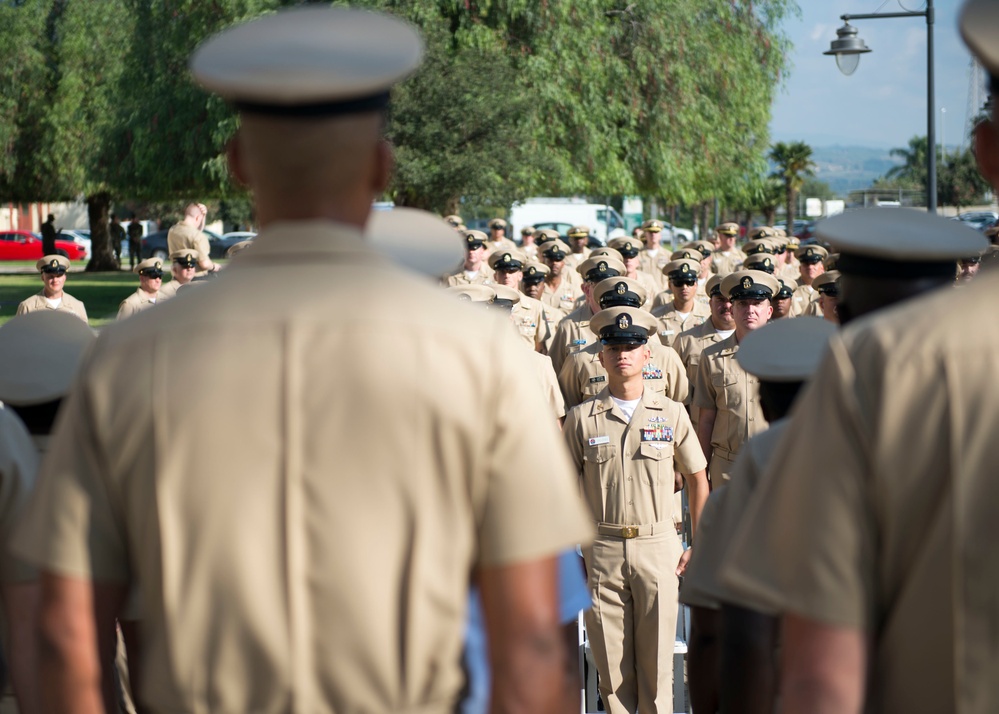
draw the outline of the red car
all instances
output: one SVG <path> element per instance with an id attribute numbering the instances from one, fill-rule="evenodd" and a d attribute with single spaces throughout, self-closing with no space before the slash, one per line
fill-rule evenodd
<path id="1" fill-rule="evenodd" d="M 0 232 L 0 260 L 37 260 L 43 257 L 41 238 L 36 234 L 26 231 L 17 230 Z M 72 241 L 56 239 L 56 252 L 72 261 L 81 261 L 87 259 L 87 252 L 84 247 Z"/>

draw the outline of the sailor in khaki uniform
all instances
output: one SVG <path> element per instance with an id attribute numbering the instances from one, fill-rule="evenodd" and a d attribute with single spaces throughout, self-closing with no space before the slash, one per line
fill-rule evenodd
<path id="1" fill-rule="evenodd" d="M 568 355 L 585 347 L 594 341 L 594 335 L 589 329 L 589 320 L 600 308 L 593 295 L 593 288 L 604 279 L 622 276 L 625 271 L 622 261 L 607 257 L 590 258 L 582 264 L 578 272 L 583 279 L 582 289 L 585 297 L 584 303 L 577 308 L 558 324 L 549 354 L 557 374 L 561 371 L 564 362 Z"/>
<path id="2" fill-rule="evenodd" d="M 651 219 L 644 222 L 641 226 L 642 232 L 641 236 L 646 249 L 640 254 L 640 269 L 654 278 L 660 286 L 659 291 L 665 289 L 662 272 L 662 268 L 671 260 L 670 253 L 664 249 L 661 243 L 663 224 L 660 220 Z"/>
<path id="3" fill-rule="evenodd" d="M 11 714 L 45 711 L 38 686 L 38 639 L 34 628 L 40 594 L 37 569 L 8 550 L 9 539 L 35 486 L 38 466 L 50 447 L 50 435 L 63 398 L 69 390 L 84 352 L 93 342 L 96 335 L 87 325 L 68 312 L 42 310 L 12 318 L 0 328 L 0 547 L 0 592 L 5 620 L 3 644 L 7 672 L 6 683 L 13 688 L 0 698 L 0 711 Z M 112 687 L 113 660 L 109 657 L 103 668 L 108 688 Z"/>
<path id="4" fill-rule="evenodd" d="M 533 349 L 544 353 L 553 336 L 549 330 L 549 322 L 544 305 L 540 301 L 520 293 L 520 297 L 512 308 L 511 318 L 518 332 Z M 495 285 L 504 286 L 518 292 L 527 258 L 519 249 L 509 250 L 495 250 L 489 257 L 489 264 L 493 271 Z"/>
<path id="5" fill-rule="evenodd" d="M 170 255 L 171 265 L 171 280 L 160 287 L 158 299 L 162 301 L 176 296 L 181 287 L 192 282 L 196 273 L 198 253 L 191 249 L 183 249 Z M 232 246 L 227 253 L 227 257 L 231 257 L 229 252 L 238 246 L 249 242 L 245 241 Z"/>
<path id="6" fill-rule="evenodd" d="M 597 341 L 580 350 L 569 354 L 564 360 L 558 379 L 566 404 L 570 408 L 599 393 L 606 385 L 606 372 L 600 360 L 602 345 Z M 643 378 L 651 389 L 662 392 L 670 399 L 683 403 L 687 401 L 689 389 L 688 379 L 681 361 L 676 352 L 653 340 L 646 344 L 651 353 L 649 361 L 643 369 Z M 636 281 L 622 276 L 601 281 L 594 287 L 594 297 L 601 310 L 623 306 L 640 308 L 646 301 L 647 296 L 643 286 Z"/>
<path id="7" fill-rule="evenodd" d="M 465 230 L 460 232 L 465 250 L 465 259 L 461 267 L 455 272 L 444 277 L 441 283 L 446 287 L 451 287 L 468 284 L 491 284 L 493 280 L 493 274 L 487 263 L 488 251 L 485 247 L 488 239 L 484 232 L 473 230 Z"/>
<path id="8" fill-rule="evenodd" d="M 140 263 L 132 270 L 139 274 L 140 284 L 136 291 L 130 295 L 120 304 L 116 319 L 121 320 L 130 317 L 155 305 L 158 299 L 158 295 L 162 280 L 162 262 L 156 258 L 150 258 Z"/>
<path id="9" fill-rule="evenodd" d="M 766 324 L 772 312 L 770 300 L 779 287 L 776 279 L 765 273 L 754 271 L 738 271 L 722 279 L 721 291 L 731 299 L 736 332 L 727 339 L 702 351 L 697 377 L 693 402 L 699 409 L 697 434 L 709 464 L 709 474 L 714 486 L 727 479 L 739 448 L 751 436 L 765 429 L 767 424 L 759 404 L 758 380 L 745 372 L 735 361 L 740 341 L 752 331 Z"/>
<path id="10" fill-rule="evenodd" d="M 905 209 L 878 208 L 846 213 L 816 224 L 816 234 L 841 250 L 842 318 L 865 317 L 834 335 L 820 367 L 802 395 L 776 451 L 748 505 L 718 577 L 727 588 L 783 615 L 782 701 L 793 711 L 821 711 L 833 699 L 836 711 L 992 711 L 999 702 L 995 678 L 995 610 L 990 594 L 999 578 L 994 559 L 996 426 L 994 365 L 999 353 L 999 333 L 991 316 L 999 285 L 992 274 L 988 283 L 951 291 L 954 255 L 984 247 L 983 236 L 953 220 Z M 906 305 L 897 302 L 916 294 L 924 296 Z"/>
<path id="11" fill-rule="evenodd" d="M 522 377 L 534 367 L 505 319 L 461 304 L 425 279 L 453 261 L 459 249 L 452 228 L 428 213 L 399 209 L 371 216 L 371 202 L 389 184 L 392 153 L 381 135 L 389 87 L 418 66 L 423 44 L 413 27 L 391 16 L 346 8 L 310 5 L 269 14 L 226 30 L 203 44 L 191 59 L 194 79 L 240 109 L 240 124 L 228 153 L 236 178 L 251 187 L 261 232 L 219 278 L 136 319 L 106 326 L 85 360 L 58 425 L 31 504 L 14 539 L 16 553 L 41 567 L 44 610 L 39 619 L 48 667 L 60 667 L 65 679 L 43 682 L 53 712 L 79 702 L 103 706 L 96 682 L 97 633 L 107 632 L 129 587 L 138 586 L 142 619 L 141 700 L 151 712 L 453 712 L 463 684 L 460 655 L 470 582 L 479 584 L 493 654 L 494 690 L 528 712 L 553 712 L 562 682 L 556 555 L 575 542 L 589 543 L 591 531 L 565 455 L 552 447 L 559 434 L 539 390 Z M 421 264 L 425 276 L 397 268 L 383 250 Z M 189 394 L 211 395 L 191 410 Z M 383 352 L 385 334 L 392 334 L 393 355 Z M 442 256 L 432 255 L 426 245 L 447 246 Z"/>
<path id="12" fill-rule="evenodd" d="M 531 260 L 538 260 L 538 244 L 535 237 L 535 228 L 532 226 L 526 226 L 521 229 L 521 239 L 520 250 Z"/>
<path id="13" fill-rule="evenodd" d="M 780 286 L 777 292 L 771 300 L 771 305 L 773 309 L 773 314 L 770 321 L 772 322 L 779 319 L 785 318 L 790 316 L 791 306 L 794 290 L 797 286 L 796 282 L 781 277 L 777 278 Z"/>
<path id="14" fill-rule="evenodd" d="M 579 266 L 590 256 L 590 249 L 588 246 L 590 231 L 590 227 L 583 225 L 577 225 L 571 227 L 567 233 L 568 242 L 570 249 L 570 253 L 566 259 L 566 263 L 567 267 L 578 270 Z"/>
<path id="15" fill-rule="evenodd" d="M 671 260 L 676 260 L 682 258 L 697 259 L 700 263 L 700 270 L 698 274 L 698 279 L 696 299 L 706 304 L 710 301 L 706 291 L 706 283 L 714 273 L 712 269 L 714 246 L 710 241 L 700 240 L 686 244 L 683 248 L 685 249 L 698 251 L 699 256 L 693 255 L 677 255 L 671 256 Z"/>
<path id="16" fill-rule="evenodd" d="M 799 262 L 799 277 L 798 286 L 794 291 L 791 308 L 791 316 L 807 315 L 820 316 L 817 302 L 818 293 L 812 286 L 812 281 L 825 271 L 824 261 L 828 254 L 827 250 L 821 246 L 810 244 L 799 248 L 795 255 Z"/>
<path id="17" fill-rule="evenodd" d="M 641 256 L 644 246 L 642 241 L 632 237 L 620 237 L 612 240 L 608 243 L 608 247 L 617 251 L 626 269 L 626 276 L 642 284 L 648 297 L 648 301 L 643 307 L 650 311 L 653 306 L 652 302 L 660 290 L 661 282 L 641 269 Z"/>
<path id="18" fill-rule="evenodd" d="M 184 249 L 193 249 L 199 253 L 199 267 L 198 276 L 204 275 L 208 272 L 216 272 L 221 268 L 210 259 L 210 243 L 204 231 L 207 209 L 203 204 L 190 203 L 186 208 L 184 218 L 168 230 L 168 252 L 172 254 Z"/>
<path id="19" fill-rule="evenodd" d="M 762 252 L 751 255 L 749 255 L 743 263 L 742 269 L 747 270 L 755 270 L 768 273 L 776 276 L 776 271 L 777 267 L 775 257 L 771 254 Z"/>
<path id="20" fill-rule="evenodd" d="M 672 666 L 677 614 L 677 574 L 685 567 L 682 546 L 673 521 L 674 468 L 682 473 L 691 485 L 691 513 L 696 527 L 707 491 L 703 457 L 684 407 L 645 387 L 641 369 L 650 357 L 646 342 L 653 338 L 657 323 L 646 311 L 621 306 L 599 312 L 589 324 L 603 345 L 602 358 L 608 373 L 608 386 L 595 397 L 569 410 L 563 432 L 599 535 L 592 546 L 583 549 L 594 607 L 585 614 L 590 645 L 597 668 L 602 699 L 610 714 L 662 714 L 672 711 Z"/>
<path id="21" fill-rule="evenodd" d="M 701 353 L 708 347 L 724 340 L 734 334 L 735 327 L 731 300 L 721 292 L 721 276 L 714 275 L 708 280 L 707 289 L 710 296 L 710 304 L 711 316 L 702 323 L 681 333 L 671 346 L 681 359 L 687 372 L 690 389 L 690 412 L 692 423 L 697 425 L 700 410 L 693 399 Z"/>
<path id="22" fill-rule="evenodd" d="M 506 236 L 507 223 L 504 219 L 498 218 L 494 218 L 488 222 L 489 234 L 486 244 L 486 248 L 489 253 L 495 250 L 502 249 L 508 250 L 517 248 L 516 243 L 511 239 Z"/>
<path id="23" fill-rule="evenodd" d="M 838 326 L 839 322 L 837 311 L 839 294 L 839 278 L 841 274 L 837 271 L 833 270 L 823 273 L 812 282 L 819 295 L 818 304 L 821 315 L 824 319 Z"/>
<path id="24" fill-rule="evenodd" d="M 457 230 L 465 230 L 464 222 L 460 215 L 454 214 L 449 214 L 451 215 L 445 216 L 443 220 Z"/>
<path id="25" fill-rule="evenodd" d="M 545 277 L 542 300 L 545 305 L 559 310 L 564 318 L 575 309 L 576 300 L 583 295 L 580 277 L 576 271 L 566 267 L 565 261 L 569 252 L 569 248 L 563 241 L 556 239 L 548 239 L 539 246 L 539 251 L 543 263 L 549 268 L 549 273 Z"/>
<path id="26" fill-rule="evenodd" d="M 816 368 L 836 327 L 814 316 L 769 324 L 745 337 L 736 358 L 743 369 L 760 379 L 760 402 L 771 427 L 745 442 L 733 469 L 731 482 L 716 487 L 705 505 L 687 573 L 680 591 L 680 602 L 691 606 L 691 634 L 688 661 L 688 679 L 694 711 L 715 711 L 732 709 L 769 714 L 774 710 L 776 623 L 772 609 L 728 592 L 716 577 L 723 558 L 732 543 L 741 516 L 788 422 L 785 418 L 799 390 Z"/>
<path id="27" fill-rule="evenodd" d="M 542 263 L 528 261 L 523 270 L 523 274 L 519 288 L 523 295 L 541 302 L 544 295 L 545 280 L 550 272 L 549 268 Z M 554 308 L 542 302 L 544 309 L 544 318 L 547 324 L 547 337 L 545 343 L 544 353 L 548 353 L 559 321 L 565 316 L 560 309 Z"/>
<path id="28" fill-rule="evenodd" d="M 723 277 L 739 269 L 746 257 L 745 253 L 735 247 L 735 243 L 739 233 L 739 224 L 732 222 L 720 224 L 716 229 L 719 245 L 713 256 L 713 268 L 715 273 Z"/>
<path id="29" fill-rule="evenodd" d="M 87 323 L 88 321 L 86 310 L 82 302 L 64 291 L 66 280 L 67 271 L 70 266 L 70 260 L 60 255 L 48 255 L 36 261 L 36 268 L 39 272 L 43 286 L 42 291 L 21 302 L 18 306 L 16 314 L 21 315 L 40 310 L 55 310 L 71 313 Z"/>
<path id="30" fill-rule="evenodd" d="M 700 266 L 696 260 L 673 260 L 663 268 L 663 273 L 667 280 L 669 291 L 657 297 L 658 305 L 651 311 L 660 321 L 658 335 L 661 342 L 669 347 L 680 333 L 704 322 L 711 314 L 710 307 L 696 300 L 698 273 Z"/>

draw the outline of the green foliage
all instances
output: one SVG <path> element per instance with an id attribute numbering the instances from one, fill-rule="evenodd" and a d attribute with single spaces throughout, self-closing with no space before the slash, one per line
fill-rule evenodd
<path id="1" fill-rule="evenodd" d="M 794 225 L 796 199 L 803 185 L 805 178 L 814 174 L 814 164 L 811 158 L 813 149 L 804 142 L 779 142 L 772 147 L 769 156 L 770 160 L 775 164 L 775 169 L 772 175 L 782 181 L 784 185 L 786 214 L 786 225 L 790 227 Z"/>
<path id="2" fill-rule="evenodd" d="M 965 150 L 948 156 L 940 166 L 938 181 L 938 196 L 941 203 L 953 205 L 959 209 L 963 206 L 969 206 L 984 202 L 986 193 L 990 192 L 991 186 L 981 175 L 974 155 L 970 149 Z"/>
<path id="3" fill-rule="evenodd" d="M 910 139 L 906 148 L 895 148 L 890 151 L 890 156 L 903 159 L 903 163 L 887 171 L 884 178 L 892 182 L 895 188 L 926 190 L 928 173 L 927 168 L 928 147 L 927 136 L 917 136 Z M 937 159 L 939 165 L 940 157 L 938 148 Z"/>
<path id="4" fill-rule="evenodd" d="M 809 176 L 804 178 L 800 191 L 807 198 L 817 198 L 821 200 L 827 200 L 836 199 L 838 196 L 828 183 L 813 176 Z"/>
<path id="5" fill-rule="evenodd" d="M 397 150 L 398 172 L 391 193 L 398 203 L 452 211 L 461 197 L 474 204 L 503 206 L 529 195 L 598 195 L 645 194 L 671 206 L 703 204 L 715 197 L 740 201 L 757 191 L 744 185 L 764 172 L 770 105 L 786 66 L 787 40 L 778 28 L 798 6 L 791 0 L 363 0 L 359 4 L 396 13 L 417 24 L 427 39 L 426 66 L 396 91 L 389 129 Z M 193 86 L 186 66 L 198 42 L 229 24 L 298 2 L 292 0 L 25 0 L 0 4 L 0 46 L 5 58 L 0 80 L 0 199 L 42 200 L 86 195 L 94 218 L 95 261 L 107 254 L 105 217 L 109 200 L 120 198 L 150 202 L 218 198 L 232 215 L 245 214 L 246 197 L 227 177 L 223 151 L 238 122 L 228 105 Z"/>

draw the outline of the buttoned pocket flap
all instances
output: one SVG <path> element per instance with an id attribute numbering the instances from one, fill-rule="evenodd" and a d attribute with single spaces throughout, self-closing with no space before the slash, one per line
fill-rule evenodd
<path id="1" fill-rule="evenodd" d="M 589 446 L 584 449 L 584 460 L 593 463 L 604 463 L 611 459 L 615 454 L 616 450 L 616 446 L 612 444 L 600 444 L 602 445 Z"/>
<path id="2" fill-rule="evenodd" d="M 658 461 L 664 460 L 672 457 L 673 453 L 673 447 L 672 443 L 664 442 L 643 442 L 640 446 L 640 453 L 642 457 Z"/>

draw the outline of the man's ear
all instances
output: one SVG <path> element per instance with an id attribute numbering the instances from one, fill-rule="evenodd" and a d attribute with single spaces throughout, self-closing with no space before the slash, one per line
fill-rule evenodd
<path id="1" fill-rule="evenodd" d="M 604 360 L 604 351 L 602 348 L 598 353 L 598 359 L 602 367 L 603 366 L 606 370 L 606 366 Z"/>
<path id="2" fill-rule="evenodd" d="M 244 187 L 248 185 L 248 178 L 243 160 L 241 148 L 240 135 L 238 129 L 237 132 L 230 141 L 226 144 L 226 154 L 227 162 L 230 174 L 239 185 Z"/>

